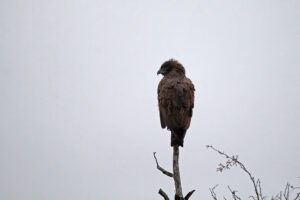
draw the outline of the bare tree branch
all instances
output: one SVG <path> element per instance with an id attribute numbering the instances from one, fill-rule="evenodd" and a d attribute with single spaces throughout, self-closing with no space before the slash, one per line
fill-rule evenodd
<path id="1" fill-rule="evenodd" d="M 264 200 L 262 199 L 261 198 L 262 194 L 259 193 L 257 185 L 255 179 L 252 175 L 246 168 L 243 163 L 242 163 L 238 160 L 238 156 L 230 156 L 225 153 L 218 150 L 211 145 L 208 145 L 205 147 L 210 148 L 215 151 L 221 155 L 222 155 L 228 159 L 228 160 L 226 163 L 226 165 L 220 164 L 219 163 L 219 168 L 217 168 L 217 172 L 218 171 L 222 172 L 224 169 L 228 169 L 232 166 L 236 166 L 238 165 L 242 170 L 248 174 L 250 178 L 253 185 L 256 196 L 255 200 Z"/>
<path id="2" fill-rule="evenodd" d="M 153 155 L 155 159 L 157 165 L 157 169 L 159 170 L 164 174 L 170 177 L 173 177 L 173 174 L 171 173 L 159 166 L 155 153 L 156 155 L 156 152 L 153 152 Z"/>
<path id="3" fill-rule="evenodd" d="M 286 200 L 290 199 L 289 198 L 290 192 L 290 184 L 288 183 L 287 182 L 283 195 L 285 199 Z"/>
<path id="4" fill-rule="evenodd" d="M 261 183 L 260 179 L 257 179 L 256 185 L 257 185 L 259 192 L 259 193 L 261 200 L 264 200 L 266 197 L 262 195 L 262 192 Z"/>
<path id="5" fill-rule="evenodd" d="M 241 168 L 249 176 L 254 188 L 255 193 L 254 197 L 253 195 L 249 196 L 250 199 L 255 200 L 265 200 L 267 196 L 263 196 L 263 193 L 260 179 L 255 179 L 250 172 L 245 166 L 243 163 L 238 160 L 238 156 L 230 156 L 224 152 L 220 151 L 212 146 L 211 145 L 207 145 L 206 147 L 211 149 L 223 156 L 227 159 L 226 163 L 224 164 L 220 163 L 217 168 L 217 171 L 221 172 L 224 170 L 229 169 L 233 166 L 237 166 Z M 287 183 L 284 189 L 284 190 L 279 193 L 274 197 L 273 195 L 270 200 L 300 200 L 300 193 L 296 193 L 296 195 L 294 199 L 291 198 L 291 195 L 294 190 L 299 189 L 300 189 L 300 187 L 295 187 L 288 183 Z M 232 190 L 228 185 L 228 188 L 230 191 L 234 200 L 241 200 L 241 198 L 237 195 L 237 191 Z M 217 197 L 216 193 L 214 191 L 214 190 L 216 186 L 212 189 L 210 189 L 211 194 L 214 200 L 218 200 Z M 226 200 L 225 196 L 223 200 Z"/>
<path id="6" fill-rule="evenodd" d="M 293 199 L 296 200 L 300 199 L 300 193 L 297 193 L 296 197 Z"/>
<path id="7" fill-rule="evenodd" d="M 196 190 L 193 190 L 189 192 L 184 198 L 184 200 L 188 200 L 192 195 L 195 191 Z"/>
<path id="8" fill-rule="evenodd" d="M 215 185 L 213 188 L 209 188 L 211 195 L 212 196 L 214 200 L 217 200 L 217 197 L 215 191 L 214 192 L 215 188 L 219 185 Z M 226 199 L 225 196 L 224 199 Z"/>
<path id="9" fill-rule="evenodd" d="M 181 182 L 179 166 L 179 146 L 174 146 L 173 149 L 173 173 L 171 173 L 160 167 L 156 157 L 156 152 L 153 152 L 153 155 L 157 165 L 157 169 L 161 171 L 164 174 L 170 177 L 174 177 L 173 178 L 175 186 L 175 200 L 188 200 L 192 195 L 195 191 L 195 190 L 190 191 L 184 198 L 183 196 Z M 161 189 L 160 188 L 159 193 L 160 195 L 164 197 L 165 200 L 169 200 L 169 198 L 165 192 Z"/>
<path id="10" fill-rule="evenodd" d="M 179 157 L 179 149 L 178 145 L 175 145 L 173 148 L 173 175 L 175 186 L 176 193 L 175 195 L 175 199 L 183 199 L 182 189 L 181 184 L 180 172 L 179 167 L 179 161 L 178 163 Z"/>
<path id="11" fill-rule="evenodd" d="M 237 191 L 231 189 L 229 185 L 228 188 L 230 191 L 234 200 L 241 200 L 241 198 L 240 197 L 236 195 Z"/>
<path id="12" fill-rule="evenodd" d="M 161 189 L 160 189 L 158 193 L 165 199 L 163 200 L 169 200 L 169 198 L 167 194 Z"/>
<path id="13" fill-rule="evenodd" d="M 253 200 L 255 200 L 255 197 L 251 195 L 251 196 L 248 197 L 251 198 Z"/>

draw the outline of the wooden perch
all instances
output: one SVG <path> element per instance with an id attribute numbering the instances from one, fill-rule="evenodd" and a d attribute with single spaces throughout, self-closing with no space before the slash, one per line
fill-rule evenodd
<path id="1" fill-rule="evenodd" d="M 188 200 L 192 195 L 195 191 L 195 190 L 190 191 L 184 198 L 183 196 L 181 182 L 179 166 L 179 146 L 174 146 L 173 149 L 173 173 L 167 171 L 161 167 L 160 166 L 157 160 L 156 156 L 156 152 L 153 152 L 153 155 L 156 162 L 157 168 L 160 171 L 164 174 L 170 177 L 173 177 L 174 182 L 175 186 L 175 200 Z M 167 194 L 161 189 L 160 188 L 159 193 L 165 200 L 169 200 L 169 198 Z"/>
<path id="2" fill-rule="evenodd" d="M 175 185 L 175 189 L 176 193 L 175 196 L 175 200 L 182 200 L 183 198 L 181 183 L 180 173 L 178 160 L 179 158 L 179 148 L 177 145 L 173 147 L 173 177 Z"/>

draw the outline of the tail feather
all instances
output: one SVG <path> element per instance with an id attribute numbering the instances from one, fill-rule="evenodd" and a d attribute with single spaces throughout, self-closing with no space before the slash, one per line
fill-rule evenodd
<path id="1" fill-rule="evenodd" d="M 186 132 L 186 130 L 182 129 L 174 129 L 172 130 L 171 131 L 171 145 L 172 147 L 176 145 L 181 146 L 183 147 L 185 134 Z"/>

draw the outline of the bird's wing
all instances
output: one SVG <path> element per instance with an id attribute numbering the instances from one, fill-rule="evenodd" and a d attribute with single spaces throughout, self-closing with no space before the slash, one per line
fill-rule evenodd
<path id="1" fill-rule="evenodd" d="M 162 109 L 159 107 L 160 119 L 162 129 L 163 128 L 167 127 L 166 126 L 166 125 L 163 113 Z"/>
<path id="2" fill-rule="evenodd" d="M 192 114 L 192 110 L 194 106 L 194 86 L 188 78 L 182 79 L 163 79 L 160 83 L 158 89 L 158 97 L 160 114 L 161 124 L 163 128 L 167 125 L 172 127 L 179 126 L 183 126 L 188 128 Z"/>
<path id="3" fill-rule="evenodd" d="M 165 114 L 166 116 L 165 110 L 163 106 L 164 92 L 166 82 L 165 79 L 162 79 L 159 84 L 158 87 L 157 94 L 158 92 L 158 102 L 160 118 L 161 126 L 163 128 L 167 127 L 166 126 L 166 118 Z"/>
<path id="4" fill-rule="evenodd" d="M 186 92 L 186 99 L 188 102 L 188 104 L 189 114 L 191 118 L 193 114 L 194 102 L 194 96 L 195 88 L 192 82 L 189 78 L 185 78 L 183 81 L 185 86 L 184 85 Z"/>

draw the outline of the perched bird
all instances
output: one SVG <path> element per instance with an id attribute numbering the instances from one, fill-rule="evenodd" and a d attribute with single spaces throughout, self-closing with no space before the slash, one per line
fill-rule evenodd
<path id="1" fill-rule="evenodd" d="M 194 93 L 195 89 L 193 84 L 190 79 L 185 76 L 185 70 L 183 66 L 177 60 L 171 59 L 162 64 L 157 74 L 161 74 L 164 76 L 159 83 L 158 88 L 158 100 L 160 119 L 162 129 L 163 128 L 167 127 L 167 129 L 171 131 L 171 146 L 179 145 L 183 147 L 184 139 L 186 132 L 190 125 L 193 112 L 194 104 Z"/>

